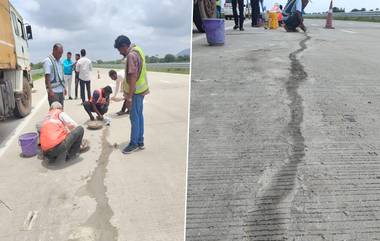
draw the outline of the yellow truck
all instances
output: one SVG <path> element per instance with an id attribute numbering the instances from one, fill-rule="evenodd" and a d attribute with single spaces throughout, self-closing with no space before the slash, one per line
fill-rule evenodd
<path id="1" fill-rule="evenodd" d="M 31 110 L 31 93 L 33 84 L 31 76 L 31 70 L 30 65 L 28 40 L 32 38 L 32 33 L 31 26 L 24 24 L 23 19 L 14 7 L 10 4 L 9 0 L 0 0 L 0 119 L 4 119 L 10 116 L 14 115 L 18 117 L 23 117 L 29 114 Z"/>

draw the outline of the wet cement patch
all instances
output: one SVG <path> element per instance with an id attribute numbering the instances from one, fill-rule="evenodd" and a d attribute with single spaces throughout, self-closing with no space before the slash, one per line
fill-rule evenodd
<path id="1" fill-rule="evenodd" d="M 260 179 L 262 183 L 262 187 L 258 192 L 255 202 L 256 209 L 251 211 L 248 216 L 245 230 L 248 240 L 276 240 L 287 239 L 287 224 L 290 219 L 290 210 L 295 190 L 298 165 L 302 162 L 305 155 L 305 149 L 304 138 L 302 134 L 301 127 L 303 120 L 304 111 L 303 106 L 303 98 L 298 92 L 300 85 L 307 80 L 307 74 L 299 59 L 297 58 L 300 53 L 307 49 L 306 42 L 312 39 L 307 35 L 300 43 L 300 48 L 290 54 L 289 58 L 291 62 L 290 69 L 290 75 L 288 79 L 285 83 L 286 92 L 289 100 L 290 116 L 291 118 L 285 129 L 289 146 L 288 159 L 284 161 L 281 168 L 264 173 Z"/>
<path id="2" fill-rule="evenodd" d="M 118 229 L 112 225 L 110 221 L 113 215 L 113 212 L 109 204 L 109 200 L 107 196 L 107 188 L 104 183 L 107 172 L 107 166 L 109 162 L 109 158 L 113 150 L 113 147 L 107 140 L 109 129 L 105 128 L 102 134 L 102 151 L 98 161 L 97 162 L 98 164 L 87 183 L 86 187 L 86 191 L 89 196 L 95 199 L 96 203 L 96 210 L 90 217 L 82 227 L 81 227 L 70 237 L 70 241 L 105 241 L 103 240 L 112 241 L 116 241 L 118 237 Z"/>

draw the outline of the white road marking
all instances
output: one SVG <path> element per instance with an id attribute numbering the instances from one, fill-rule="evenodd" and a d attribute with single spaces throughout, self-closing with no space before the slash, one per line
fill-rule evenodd
<path id="1" fill-rule="evenodd" d="M 34 223 L 37 218 L 38 215 L 38 211 L 30 211 L 27 216 L 24 222 L 24 225 L 23 226 L 25 231 L 29 231 L 32 230 Z"/>
<path id="2" fill-rule="evenodd" d="M 13 143 L 19 136 L 23 130 L 29 123 L 33 117 L 37 114 L 38 111 L 46 101 L 47 99 L 47 94 L 45 94 L 45 95 L 32 110 L 32 113 L 30 114 L 22 121 L 11 135 L 11 137 L 7 140 L 6 141 L 5 145 L 0 150 L 0 157 L 2 157 L 6 151 Z"/>
<path id="3" fill-rule="evenodd" d="M 194 42 L 204 39 L 206 39 L 206 35 L 204 34 L 200 35 L 202 36 L 198 36 L 194 38 L 193 36 L 192 41 L 193 42 Z M 229 30 L 233 29 L 233 26 L 229 26 L 231 27 L 226 27 L 225 30 Z"/>
<path id="4" fill-rule="evenodd" d="M 352 34 L 356 34 L 356 32 L 349 30 L 347 30 L 341 29 L 342 32 L 344 32 Z"/>

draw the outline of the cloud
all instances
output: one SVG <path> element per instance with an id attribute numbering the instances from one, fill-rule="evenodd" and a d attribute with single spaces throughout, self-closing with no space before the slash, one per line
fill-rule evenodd
<path id="1" fill-rule="evenodd" d="M 140 45 L 148 55 L 175 53 L 190 47 L 191 29 L 192 25 L 191 18 L 192 1 L 186 0 L 163 0 L 159 1 L 143 0 L 136 1 L 130 0 L 61 0 L 10 0 L 16 9 L 20 12 L 26 21 L 33 26 L 34 40 L 29 42 L 33 62 L 41 61 L 51 50 L 51 46 L 56 42 L 63 43 L 65 51 L 77 52 L 82 48 L 87 49 L 89 58 L 106 60 L 120 58 L 118 52 L 113 49 L 113 44 L 116 37 L 121 34 L 129 36 L 132 41 Z"/>

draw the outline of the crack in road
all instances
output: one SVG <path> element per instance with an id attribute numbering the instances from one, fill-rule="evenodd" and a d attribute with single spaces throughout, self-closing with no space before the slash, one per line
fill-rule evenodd
<path id="1" fill-rule="evenodd" d="M 252 211 L 248 213 L 248 218 L 245 229 L 248 240 L 254 240 L 266 238 L 273 239 L 287 239 L 287 230 L 286 226 L 289 222 L 290 218 L 290 211 L 295 192 L 296 179 L 298 166 L 303 160 L 305 153 L 305 149 L 304 138 L 302 134 L 301 127 L 303 120 L 304 111 L 303 106 L 303 98 L 298 92 L 299 86 L 305 81 L 308 76 L 303 66 L 297 56 L 308 48 L 306 42 L 312 39 L 307 34 L 305 38 L 299 42 L 300 48 L 288 55 L 291 62 L 290 75 L 285 84 L 286 91 L 290 102 L 289 106 L 290 110 L 291 118 L 286 127 L 286 131 L 289 137 L 289 146 L 290 150 L 288 154 L 288 158 L 279 170 L 268 170 L 268 174 L 262 176 L 264 183 L 256 198 L 255 203 L 256 208 Z"/>
<path id="2" fill-rule="evenodd" d="M 90 217 L 83 226 L 83 230 L 92 229 L 93 234 L 89 240 L 94 241 L 116 241 L 118 237 L 118 231 L 116 227 L 112 225 L 110 221 L 114 213 L 113 212 L 109 204 L 109 200 L 107 196 L 107 188 L 104 182 L 106 176 L 107 170 L 107 166 L 109 162 L 109 158 L 113 150 L 112 145 L 106 140 L 110 129 L 104 128 L 102 135 L 102 151 L 98 161 L 98 164 L 87 183 L 86 188 L 90 197 L 95 198 L 96 202 L 96 210 Z M 84 237 L 76 238 L 72 239 L 72 241 L 80 240 Z"/>

